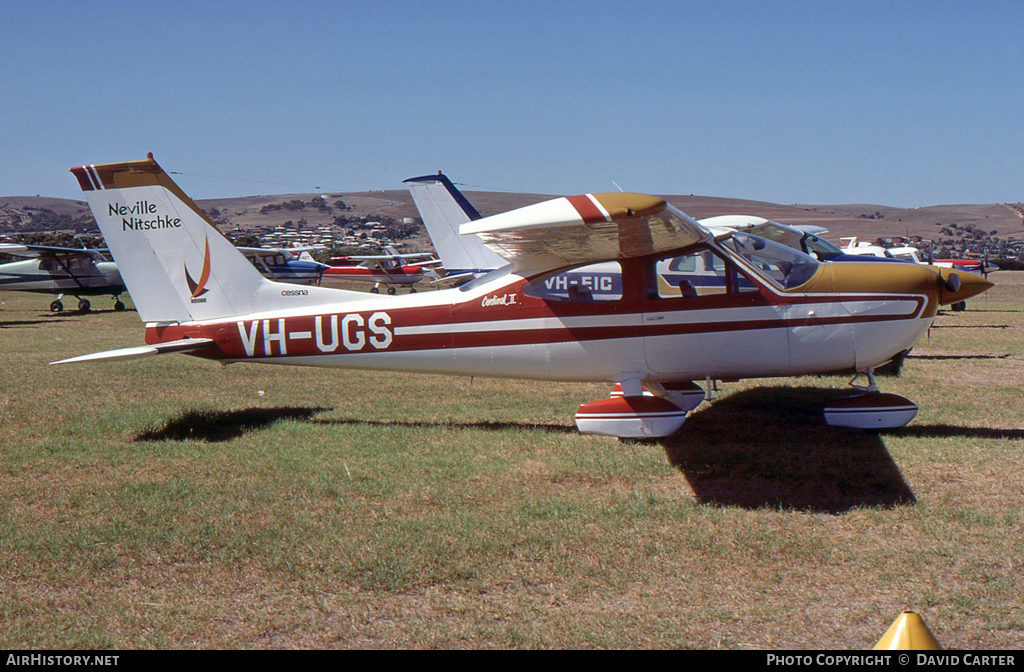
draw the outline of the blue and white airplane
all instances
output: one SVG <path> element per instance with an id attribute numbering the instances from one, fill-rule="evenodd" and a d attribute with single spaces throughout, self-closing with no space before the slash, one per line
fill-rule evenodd
<path id="1" fill-rule="evenodd" d="M 237 249 L 244 254 L 264 277 L 276 281 L 297 284 L 320 284 L 324 271 L 330 267 L 313 259 L 310 252 L 327 248 L 323 244 L 299 247 L 281 248 L 268 248 L 238 247 Z"/>

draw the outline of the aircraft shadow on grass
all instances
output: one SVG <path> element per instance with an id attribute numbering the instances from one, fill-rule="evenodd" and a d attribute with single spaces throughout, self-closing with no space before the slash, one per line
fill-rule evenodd
<path id="1" fill-rule="evenodd" d="M 900 435 L 922 438 L 958 438 L 991 439 L 995 440 L 1006 439 L 1017 440 L 1024 439 L 1024 429 L 975 427 L 967 427 L 941 424 L 943 425 L 911 425 L 898 430 Z"/>
<path id="2" fill-rule="evenodd" d="M 850 394 L 849 390 L 830 390 L 818 388 L 759 388 L 736 393 L 692 413 L 678 433 L 655 442 L 663 447 L 670 463 L 685 476 L 699 502 L 752 509 L 775 508 L 837 514 L 859 507 L 893 507 L 912 504 L 917 500 L 884 445 L 884 436 L 892 434 L 925 438 L 952 438 L 1024 439 L 1024 429 L 1002 429 L 931 425 L 913 425 L 883 433 L 827 426 L 821 411 L 830 400 Z M 500 431 L 525 429 L 560 434 L 575 434 L 577 430 L 569 425 L 516 422 L 481 422 L 407 421 L 352 419 L 315 419 L 315 415 L 332 409 L 317 407 L 279 407 L 221 411 L 189 411 L 160 429 L 138 435 L 134 441 L 229 441 L 250 432 L 265 429 L 280 421 L 298 421 L 342 427 L 346 426 L 442 428 Z"/>
<path id="3" fill-rule="evenodd" d="M 496 421 L 476 422 L 418 421 L 414 422 L 406 421 L 352 419 L 331 419 L 329 420 L 315 420 L 315 423 L 340 426 L 353 425 L 378 427 L 433 428 L 441 428 L 494 431 L 523 430 L 541 431 L 558 434 L 576 434 L 575 426 L 521 422 Z"/>
<path id="4" fill-rule="evenodd" d="M 111 308 L 105 309 L 97 309 L 94 304 L 89 310 L 84 311 L 76 309 L 70 309 L 62 311 L 58 313 L 50 312 L 41 314 L 55 319 L 61 316 L 80 317 L 78 316 L 98 315 L 114 313 L 123 313 L 138 312 L 134 307 L 127 307 L 120 311 Z"/>
<path id="5" fill-rule="evenodd" d="M 977 311 L 977 312 L 990 313 L 1019 313 L 1024 312 L 1024 310 L 1016 309 L 986 309 L 988 308 Z M 938 314 L 948 314 L 948 312 L 940 310 Z"/>
<path id="6" fill-rule="evenodd" d="M 981 359 L 1007 359 L 1012 356 L 1009 353 L 1000 355 L 985 355 L 981 354 L 969 355 L 908 355 L 907 359 L 933 360 L 933 361 L 956 360 Z"/>
<path id="7" fill-rule="evenodd" d="M 316 414 L 331 409 L 312 407 L 282 407 L 280 408 L 251 408 L 233 411 L 189 411 L 177 419 L 169 422 L 161 429 L 143 433 L 136 437 L 134 441 L 174 441 L 193 440 L 211 442 L 223 442 L 238 438 L 248 432 L 266 428 L 277 422 L 291 420 L 308 421 Z"/>
<path id="8" fill-rule="evenodd" d="M 294 420 L 333 426 L 367 426 L 385 428 L 391 427 L 475 429 L 493 431 L 505 431 L 515 429 L 526 429 L 565 434 L 576 433 L 576 428 L 569 426 L 511 422 L 443 422 L 352 419 L 313 419 L 315 415 L 333 409 L 314 407 L 282 407 L 278 408 L 254 408 L 232 411 L 191 411 L 168 423 L 161 429 L 136 436 L 135 441 L 170 441 L 193 440 L 212 442 L 228 441 L 239 437 L 248 432 L 267 428 L 279 421 Z"/>
<path id="9" fill-rule="evenodd" d="M 91 309 L 87 311 L 70 310 L 59 313 L 40 313 L 39 319 L 27 320 L 0 320 L 0 328 L 6 328 L 32 326 L 70 321 L 75 321 L 75 318 L 91 315 L 98 315 L 119 312 L 137 312 L 132 308 L 127 308 L 123 311 L 116 311 L 113 309 L 103 310 Z"/>
<path id="10" fill-rule="evenodd" d="M 51 319 L 29 320 L 14 320 L 0 321 L 0 328 L 13 328 L 31 326 L 35 326 L 43 324 L 50 324 L 57 322 L 68 321 L 66 319 Z"/>
<path id="11" fill-rule="evenodd" d="M 693 489 L 699 502 L 752 509 L 775 508 L 837 514 L 859 507 L 893 507 L 916 503 L 916 498 L 884 446 L 883 434 L 826 425 L 822 411 L 830 400 L 849 395 L 851 391 L 814 388 L 761 388 L 735 393 L 691 414 L 679 432 L 661 441 L 670 463 L 681 471 Z"/>

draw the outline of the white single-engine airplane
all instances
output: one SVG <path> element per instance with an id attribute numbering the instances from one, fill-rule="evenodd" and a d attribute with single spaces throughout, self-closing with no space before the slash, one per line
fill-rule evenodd
<path id="1" fill-rule="evenodd" d="M 855 371 L 869 381 L 856 395 L 830 403 L 825 416 L 833 424 L 874 428 L 902 426 L 915 416 L 916 406 L 899 396 L 877 392 L 872 370 L 915 343 L 932 323 L 939 304 L 981 293 L 992 285 L 979 276 L 909 264 L 821 263 L 795 250 L 735 230 L 717 236 L 660 198 L 636 193 L 589 194 L 554 199 L 462 225 L 463 235 L 479 235 L 508 264 L 457 288 L 427 293 L 386 296 L 273 282 L 260 275 L 151 158 L 145 160 L 73 168 L 146 326 L 146 345 L 66 359 L 58 363 L 133 359 L 171 352 L 185 352 L 224 363 L 250 362 L 563 381 L 608 382 L 616 395 L 578 407 L 575 422 L 581 431 L 623 437 L 655 437 L 673 434 L 705 394 L 690 381 L 815 374 Z M 617 264 L 621 279 L 620 295 L 537 298 L 546 278 L 572 267 L 600 262 Z M 689 286 L 684 277 L 669 284 L 657 271 L 666 258 L 720 275 L 721 286 Z"/>
<path id="2" fill-rule="evenodd" d="M 0 253 L 30 258 L 0 265 L 0 290 L 33 292 L 58 295 L 50 304 L 50 311 L 56 313 L 64 311 L 62 299 L 67 294 L 78 298 L 78 309 L 83 312 L 90 310 L 91 304 L 86 296 L 113 296 L 115 310 L 124 310 L 125 306 L 119 298 L 126 288 L 115 263 L 106 259 L 99 250 L 70 248 L 30 244 L 2 243 L 0 247 Z"/>

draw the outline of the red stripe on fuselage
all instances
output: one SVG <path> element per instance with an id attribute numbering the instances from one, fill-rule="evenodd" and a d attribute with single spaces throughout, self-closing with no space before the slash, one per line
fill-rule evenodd
<path id="1" fill-rule="evenodd" d="M 911 295 L 900 298 L 917 302 L 912 312 L 893 315 L 812 316 L 787 319 L 783 317 L 725 321 L 707 318 L 706 310 L 744 310 L 727 302 L 701 302 L 702 319 L 669 324 L 644 321 L 644 314 L 681 315 L 689 310 L 665 306 L 666 300 L 631 304 L 632 310 L 623 310 L 620 302 L 580 304 L 546 301 L 522 295 L 523 280 L 500 289 L 515 299 L 507 305 L 484 305 L 491 294 L 460 304 L 389 309 L 383 301 L 377 310 L 354 313 L 327 313 L 261 320 L 231 320 L 207 324 L 189 324 L 147 328 L 146 342 L 151 344 L 191 337 L 213 338 L 220 350 L 194 353 L 216 359 L 245 359 L 254 357 L 309 356 L 386 352 L 401 352 L 599 341 L 673 335 L 691 335 L 907 320 L 919 318 L 925 299 Z M 844 302 L 879 301 L 879 296 L 844 297 Z M 405 333 L 415 327 L 426 327 L 429 333 Z M 808 297 L 790 303 L 828 299 Z M 578 325 L 583 317 L 596 324 Z M 531 325 L 522 320 L 536 320 L 540 323 Z"/>

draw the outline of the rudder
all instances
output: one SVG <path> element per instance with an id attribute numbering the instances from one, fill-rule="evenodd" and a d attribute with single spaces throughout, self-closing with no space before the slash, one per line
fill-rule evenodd
<path id="1" fill-rule="evenodd" d="M 264 279 L 207 218 L 194 202 L 179 188 L 151 156 L 145 160 L 85 166 L 70 169 L 77 179 L 142 319 L 148 322 L 180 322 L 233 316 L 251 312 L 257 290 Z"/>

